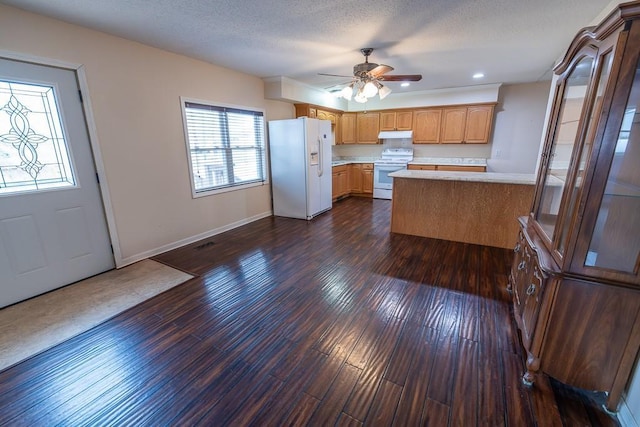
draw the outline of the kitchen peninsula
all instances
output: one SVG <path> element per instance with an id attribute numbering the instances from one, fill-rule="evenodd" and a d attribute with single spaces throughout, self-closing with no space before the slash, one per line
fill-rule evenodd
<path id="1" fill-rule="evenodd" d="M 534 192 L 535 176 L 531 174 L 521 174 L 474 172 L 446 172 L 419 170 L 404 170 L 389 174 L 394 178 L 392 206 L 391 232 L 504 248 L 513 248 L 518 236 L 518 217 L 527 214 L 530 210 Z"/>

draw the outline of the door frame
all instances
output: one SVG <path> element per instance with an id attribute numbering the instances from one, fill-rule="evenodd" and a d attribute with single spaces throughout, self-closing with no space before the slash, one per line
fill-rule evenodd
<path id="1" fill-rule="evenodd" d="M 82 106 L 95 168 L 97 173 L 99 182 L 100 196 L 107 225 L 108 232 L 110 239 L 116 268 L 124 267 L 127 264 L 123 262 L 114 214 L 100 147 L 97 129 L 91 105 L 90 93 L 84 65 L 80 64 L 6 50 L 0 49 L 0 58 L 4 59 L 24 62 L 33 64 L 64 69 L 71 71 L 75 73 L 82 98 Z"/>

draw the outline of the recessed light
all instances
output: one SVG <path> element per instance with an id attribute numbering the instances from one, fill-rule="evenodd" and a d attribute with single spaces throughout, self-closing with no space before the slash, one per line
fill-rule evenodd
<path id="1" fill-rule="evenodd" d="M 483 73 L 479 72 L 472 75 L 474 76 L 471 76 L 475 79 L 479 79 L 484 77 L 485 75 Z"/>
<path id="2" fill-rule="evenodd" d="M 401 87 L 406 87 L 410 86 L 410 83 L 408 82 L 403 82 L 402 84 L 401 82 Z"/>

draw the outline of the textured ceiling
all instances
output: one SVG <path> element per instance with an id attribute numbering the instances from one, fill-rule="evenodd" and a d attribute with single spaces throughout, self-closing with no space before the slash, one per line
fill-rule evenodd
<path id="1" fill-rule="evenodd" d="M 260 77 L 285 76 L 311 85 L 325 88 L 349 80 L 317 75 L 323 73 L 351 75 L 353 65 L 364 61 L 359 48 L 374 47 L 370 62 L 386 64 L 396 68 L 391 74 L 423 74 L 423 80 L 401 90 L 398 83 L 387 83 L 394 91 L 421 90 L 466 86 L 477 84 L 533 82 L 550 78 L 550 69 L 578 31 L 591 22 L 609 6 L 611 0 L 343 0 L 299 1 L 265 0 L 259 1 L 237 0 L 220 1 L 212 0 L 0 0 L 2 3 L 193 57 Z M 483 72 L 486 77 L 478 82 L 470 77 L 474 72 Z"/>

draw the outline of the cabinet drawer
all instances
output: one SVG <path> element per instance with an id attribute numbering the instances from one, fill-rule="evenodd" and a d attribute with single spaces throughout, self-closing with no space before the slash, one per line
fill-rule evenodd
<path id="1" fill-rule="evenodd" d="M 434 165 L 429 165 L 413 164 L 409 164 L 408 166 L 408 170 L 436 170 L 438 166 Z"/>
<path id="2" fill-rule="evenodd" d="M 332 173 L 336 173 L 345 172 L 347 171 L 347 165 L 340 165 L 336 166 L 333 166 L 332 169 Z"/>
<path id="3" fill-rule="evenodd" d="M 437 168 L 438 171 L 448 171 L 471 172 L 486 172 L 486 167 L 484 166 L 465 166 L 443 165 L 438 165 Z"/>

